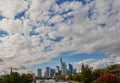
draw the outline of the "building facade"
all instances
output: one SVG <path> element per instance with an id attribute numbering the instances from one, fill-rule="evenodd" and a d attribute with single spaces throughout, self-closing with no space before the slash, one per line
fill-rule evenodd
<path id="1" fill-rule="evenodd" d="M 42 77 L 42 69 L 37 69 L 37 75 L 38 77 Z"/>
<path id="2" fill-rule="evenodd" d="M 60 60 L 61 64 L 61 75 L 66 75 L 67 73 L 67 68 L 66 64 L 62 61 L 62 57 Z"/>
<path id="3" fill-rule="evenodd" d="M 56 66 L 55 73 L 55 75 L 60 75 L 60 67 L 58 66 Z"/>
<path id="4" fill-rule="evenodd" d="M 50 74 L 50 75 L 52 78 L 55 74 L 55 69 L 51 69 Z"/>
<path id="5" fill-rule="evenodd" d="M 73 73 L 73 68 L 72 64 L 69 64 L 69 72 L 68 70 L 69 74 L 71 74 Z"/>

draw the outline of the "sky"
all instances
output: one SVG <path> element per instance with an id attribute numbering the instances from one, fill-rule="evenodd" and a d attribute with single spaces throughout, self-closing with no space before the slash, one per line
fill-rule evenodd
<path id="1" fill-rule="evenodd" d="M 76 68 L 80 69 L 82 62 L 91 66 L 95 69 L 105 67 L 112 64 L 120 64 L 120 18 L 120 0 L 0 0 L 0 37 L 0 74 L 4 74 L 10 71 L 10 67 L 13 67 L 13 70 L 22 73 L 27 72 L 31 72 L 36 71 L 37 68 L 43 68 L 47 66 L 53 67 L 60 64 L 59 60 L 62 56 L 64 62 L 67 64 L 71 63 Z"/>

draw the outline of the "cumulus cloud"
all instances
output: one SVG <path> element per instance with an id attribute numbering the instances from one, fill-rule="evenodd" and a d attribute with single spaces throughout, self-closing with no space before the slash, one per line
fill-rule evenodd
<path id="1" fill-rule="evenodd" d="M 2 19 L 0 21 L 0 31 L 4 31 L 9 35 L 6 35 L 2 37 L 0 35 L 0 49 L 2 49 L 0 52 L 0 58 L 1 56 L 0 63 L 1 67 L 0 70 L 2 71 L 7 68 L 11 66 L 15 67 L 13 68 L 22 69 L 19 67 L 31 66 L 34 64 L 38 64 L 46 62 L 56 57 L 61 53 L 70 51 L 74 51 L 73 50 L 77 53 L 90 53 L 99 52 L 104 54 L 108 56 L 108 58 L 102 60 L 102 64 L 101 61 L 100 60 L 92 59 L 86 60 L 82 62 L 89 63 L 92 65 L 96 68 L 99 66 L 104 63 L 108 64 L 112 62 L 113 60 L 113 63 L 120 63 L 119 61 L 120 57 L 119 58 L 120 51 L 119 53 L 120 47 L 120 36 L 119 38 L 120 32 L 120 28 L 119 30 L 120 22 L 120 9 L 119 0 L 106 0 L 106 2 L 103 0 L 92 0 L 94 1 L 87 0 L 86 4 L 82 4 L 84 3 L 78 1 L 64 2 L 61 4 L 57 4 L 55 0 L 18 0 L 20 1 L 12 0 L 3 0 L 5 1 L 1 1 L 0 6 L 1 4 L 0 11 L 0 15 Z M 82 61 L 80 62 L 76 62 L 75 64 L 77 68 L 78 66 L 76 65 L 80 65 Z M 24 18 L 19 18 L 19 17 L 23 16 L 24 14 Z M 18 18 L 14 17 L 18 14 Z M 23 68 L 25 72 L 27 69 Z"/>
<path id="2" fill-rule="evenodd" d="M 22 0 L 17 1 L 15 0 L 5 0 L 3 1 L 1 0 L 0 6 L 1 4 L 0 10 L 1 14 L 0 15 L 4 16 L 2 17 L 10 18 L 14 18 L 16 14 L 17 16 L 17 13 L 19 13 L 27 9 L 28 5 L 28 3 L 26 1 Z"/>

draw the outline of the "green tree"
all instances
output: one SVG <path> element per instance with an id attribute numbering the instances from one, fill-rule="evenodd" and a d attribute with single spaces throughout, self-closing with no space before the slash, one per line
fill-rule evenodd
<path id="1" fill-rule="evenodd" d="M 73 80 L 73 76 L 70 74 L 69 73 L 68 78 L 69 80 Z"/>
<path id="2" fill-rule="evenodd" d="M 21 82 L 24 83 L 30 83 L 32 80 L 32 75 L 30 74 L 22 74 L 21 77 Z"/>
<path id="3" fill-rule="evenodd" d="M 81 77 L 81 81 L 84 83 L 92 83 L 94 79 L 93 72 L 92 74 L 92 69 L 90 67 L 86 66 L 86 68 L 85 66 L 83 70 L 82 68 Z"/>
<path id="4" fill-rule="evenodd" d="M 10 76 L 13 81 L 13 83 L 20 83 L 21 79 L 20 75 L 18 75 L 20 74 L 16 72 L 12 72 Z"/>
<path id="5" fill-rule="evenodd" d="M 13 83 L 13 80 L 9 74 L 2 76 L 1 81 L 1 83 Z"/>
<path id="6" fill-rule="evenodd" d="M 32 81 L 32 75 L 30 74 L 26 74 L 18 75 L 20 74 L 16 72 L 12 72 L 9 74 L 5 75 L 1 77 L 0 82 L 1 83 L 31 83 Z"/>
<path id="7" fill-rule="evenodd" d="M 81 76 L 78 74 L 74 74 L 73 76 L 73 80 L 76 81 L 80 82 L 81 80 Z"/>

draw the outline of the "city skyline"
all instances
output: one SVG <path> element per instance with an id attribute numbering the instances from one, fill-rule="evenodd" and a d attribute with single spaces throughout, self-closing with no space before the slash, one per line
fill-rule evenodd
<path id="1" fill-rule="evenodd" d="M 68 66 L 62 59 L 61 57 L 59 63 L 61 64 L 59 65 L 61 66 L 57 65 L 53 68 L 49 67 L 51 66 L 47 66 L 44 68 L 38 68 L 37 71 L 37 76 L 40 77 L 52 77 L 58 75 L 66 75 L 80 72 L 79 70 L 78 72 L 75 70 L 78 70 L 74 68 L 72 64 L 68 63 L 70 64 Z M 83 64 L 82 63 L 82 65 L 83 65 Z M 81 65 L 81 67 L 82 67 L 82 66 Z"/>
<path id="2" fill-rule="evenodd" d="M 0 5 L 0 50 L 0 73 L 1 75 L 9 73 L 10 68 L 12 67 L 12 70 L 21 73 L 36 73 L 37 68 L 44 68 L 49 66 L 54 68 L 57 65 L 59 65 L 59 59 L 62 58 L 65 63 L 63 67 L 65 68 L 65 65 L 72 64 L 74 68 L 80 69 L 83 62 L 84 63 L 91 66 L 95 69 L 106 67 L 113 64 L 120 64 L 120 36 L 119 38 L 120 32 L 120 0 L 64 0 L 1 0 Z"/>

